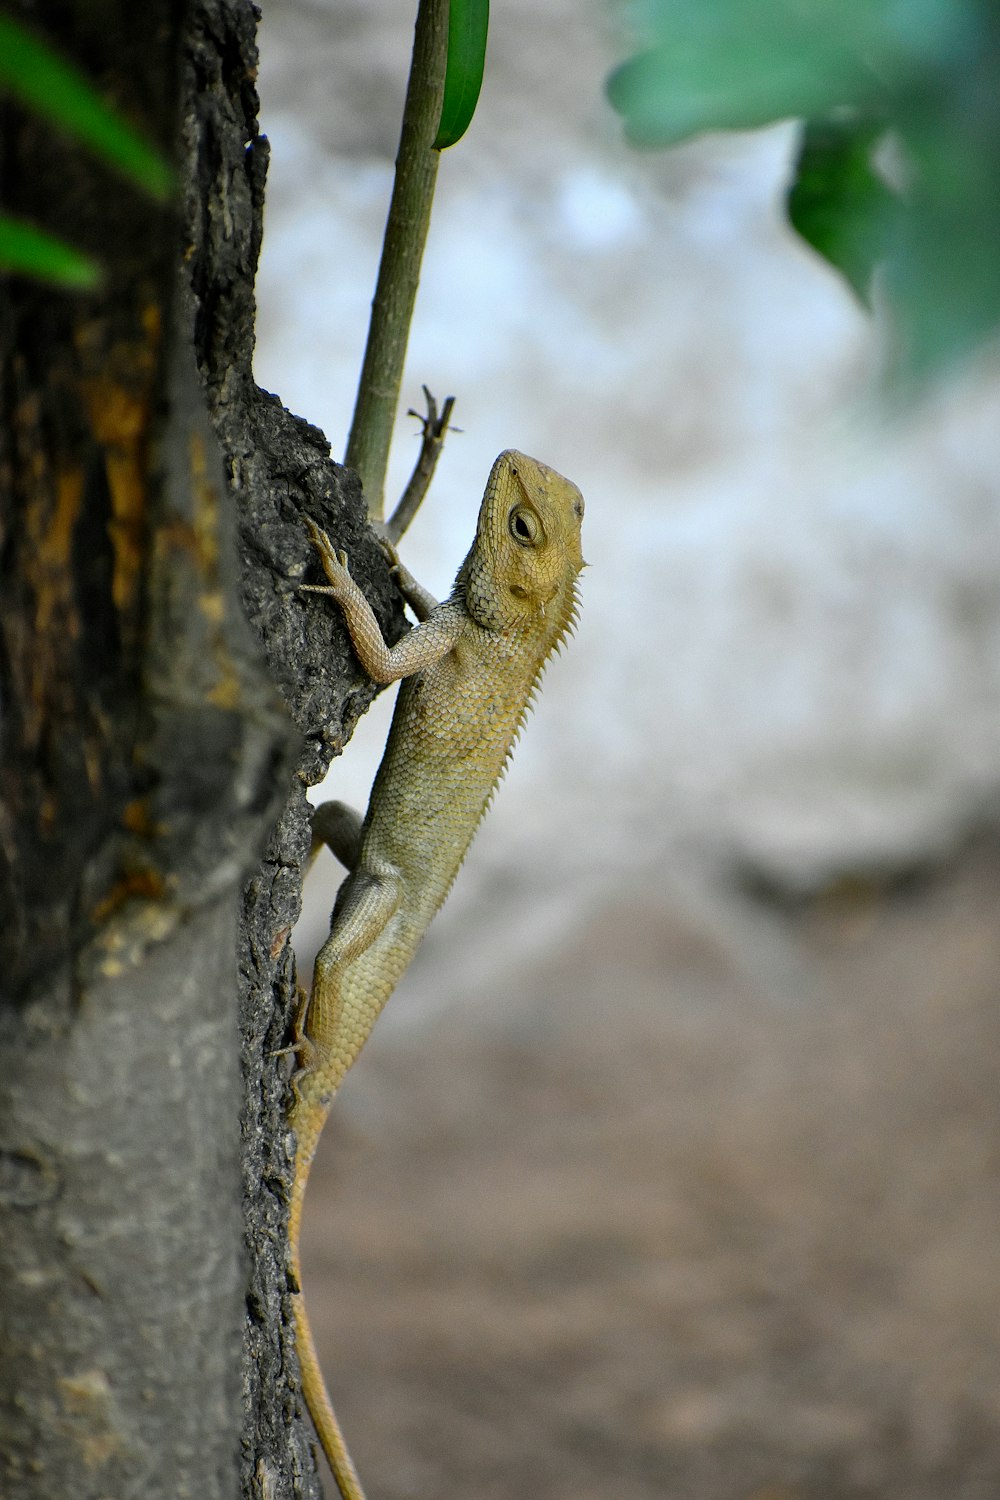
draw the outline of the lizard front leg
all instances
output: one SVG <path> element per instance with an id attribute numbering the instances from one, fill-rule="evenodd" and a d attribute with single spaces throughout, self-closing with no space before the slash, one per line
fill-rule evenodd
<path id="1" fill-rule="evenodd" d="M 386 538 L 381 538 L 380 544 L 385 555 L 391 566 L 391 570 L 404 599 L 420 622 L 426 621 L 438 606 L 438 601 L 430 592 L 420 585 L 400 559 L 395 545 Z"/>
<path id="2" fill-rule="evenodd" d="M 386 643 L 377 620 L 366 598 L 350 574 L 346 553 L 336 550 L 327 535 L 309 518 L 304 519 L 328 580 L 326 585 L 300 585 L 306 591 L 327 594 L 335 599 L 343 612 L 356 653 L 369 676 L 377 683 L 385 685 L 433 665 L 453 647 L 462 629 L 462 616 L 445 605 L 436 607 L 431 615 L 391 647 Z M 412 582 L 420 609 L 432 597 Z"/>

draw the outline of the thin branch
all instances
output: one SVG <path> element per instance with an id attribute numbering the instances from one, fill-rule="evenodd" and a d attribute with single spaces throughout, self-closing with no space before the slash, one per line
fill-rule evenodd
<path id="1" fill-rule="evenodd" d="M 426 415 L 410 409 L 407 415 L 416 417 L 422 424 L 421 450 L 409 482 L 392 515 L 384 527 L 384 535 L 395 546 L 408 527 L 425 496 L 433 476 L 444 442 L 455 400 L 453 396 L 446 397 L 439 415 L 434 397 L 425 384 L 423 390 L 427 406 Z"/>
<path id="2" fill-rule="evenodd" d="M 345 461 L 360 474 L 371 520 L 383 520 L 385 477 L 423 251 L 427 234 L 440 152 L 433 148 L 440 121 L 447 61 L 449 0 L 420 0 L 416 21 L 413 52 L 394 181 L 366 347 Z"/>

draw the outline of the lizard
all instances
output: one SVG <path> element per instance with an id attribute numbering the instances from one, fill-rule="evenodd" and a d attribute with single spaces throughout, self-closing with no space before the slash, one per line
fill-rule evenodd
<path id="1" fill-rule="evenodd" d="M 311 989 L 299 1008 L 294 1049 L 299 1057 L 289 1121 L 298 1141 L 288 1216 L 295 1337 L 306 1403 L 343 1500 L 365 1500 L 327 1393 L 303 1300 L 299 1245 L 303 1205 L 310 1168 L 332 1101 L 433 917 L 448 893 L 518 737 L 546 661 L 575 625 L 584 502 L 577 486 L 547 466 L 512 449 L 497 457 L 486 485 L 474 539 L 447 600 L 439 604 L 415 581 L 386 543 L 401 591 L 419 623 L 394 646 L 387 645 L 365 596 L 351 576 L 347 557 L 311 519 L 305 522 L 327 581 L 301 587 L 331 597 L 343 612 L 356 655 L 376 683 L 401 682 L 387 743 L 364 820 L 341 802 L 321 803 L 313 817 L 313 854 L 326 842 L 349 871 L 337 893 L 329 935 L 316 958 Z"/>

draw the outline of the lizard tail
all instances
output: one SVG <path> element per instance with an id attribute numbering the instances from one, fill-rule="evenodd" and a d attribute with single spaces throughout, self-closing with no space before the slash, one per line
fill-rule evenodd
<path id="1" fill-rule="evenodd" d="M 302 1391 L 319 1440 L 330 1467 L 342 1500 L 365 1500 L 365 1496 L 325 1385 L 303 1297 L 299 1245 L 302 1210 L 308 1174 L 319 1131 L 312 1140 L 299 1138 L 298 1152 L 304 1159 L 297 1164 L 290 1205 L 289 1224 L 290 1258 L 296 1291 L 293 1296 L 296 1349 L 300 1367 Z"/>

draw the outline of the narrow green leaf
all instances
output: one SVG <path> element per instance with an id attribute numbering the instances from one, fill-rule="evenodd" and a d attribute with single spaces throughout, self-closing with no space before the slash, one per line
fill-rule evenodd
<path id="1" fill-rule="evenodd" d="M 0 216 L 0 273 L 22 274 L 40 280 L 51 282 L 66 288 L 89 290 L 98 285 L 101 278 L 100 266 L 67 243 L 47 234 L 31 225 L 5 216 Z"/>
<path id="2" fill-rule="evenodd" d="M 859 298 L 868 304 L 874 267 L 891 251 L 889 236 L 900 208 L 895 197 L 873 166 L 873 153 L 884 132 L 884 123 L 855 115 L 841 118 L 814 120 L 807 123 L 787 201 L 788 218 L 796 232 L 845 277 Z"/>
<path id="3" fill-rule="evenodd" d="M 42 43 L 10 17 L 0 14 L 0 92 L 8 91 L 93 151 L 156 199 L 166 200 L 172 187 L 173 174 L 165 158 L 108 106 L 81 72 Z"/>
<path id="4" fill-rule="evenodd" d="M 480 93 L 484 70 L 489 14 L 489 0 L 451 0 L 449 11 L 448 54 L 441 118 L 434 148 L 441 150 L 455 144 L 464 134 L 473 116 Z"/>

